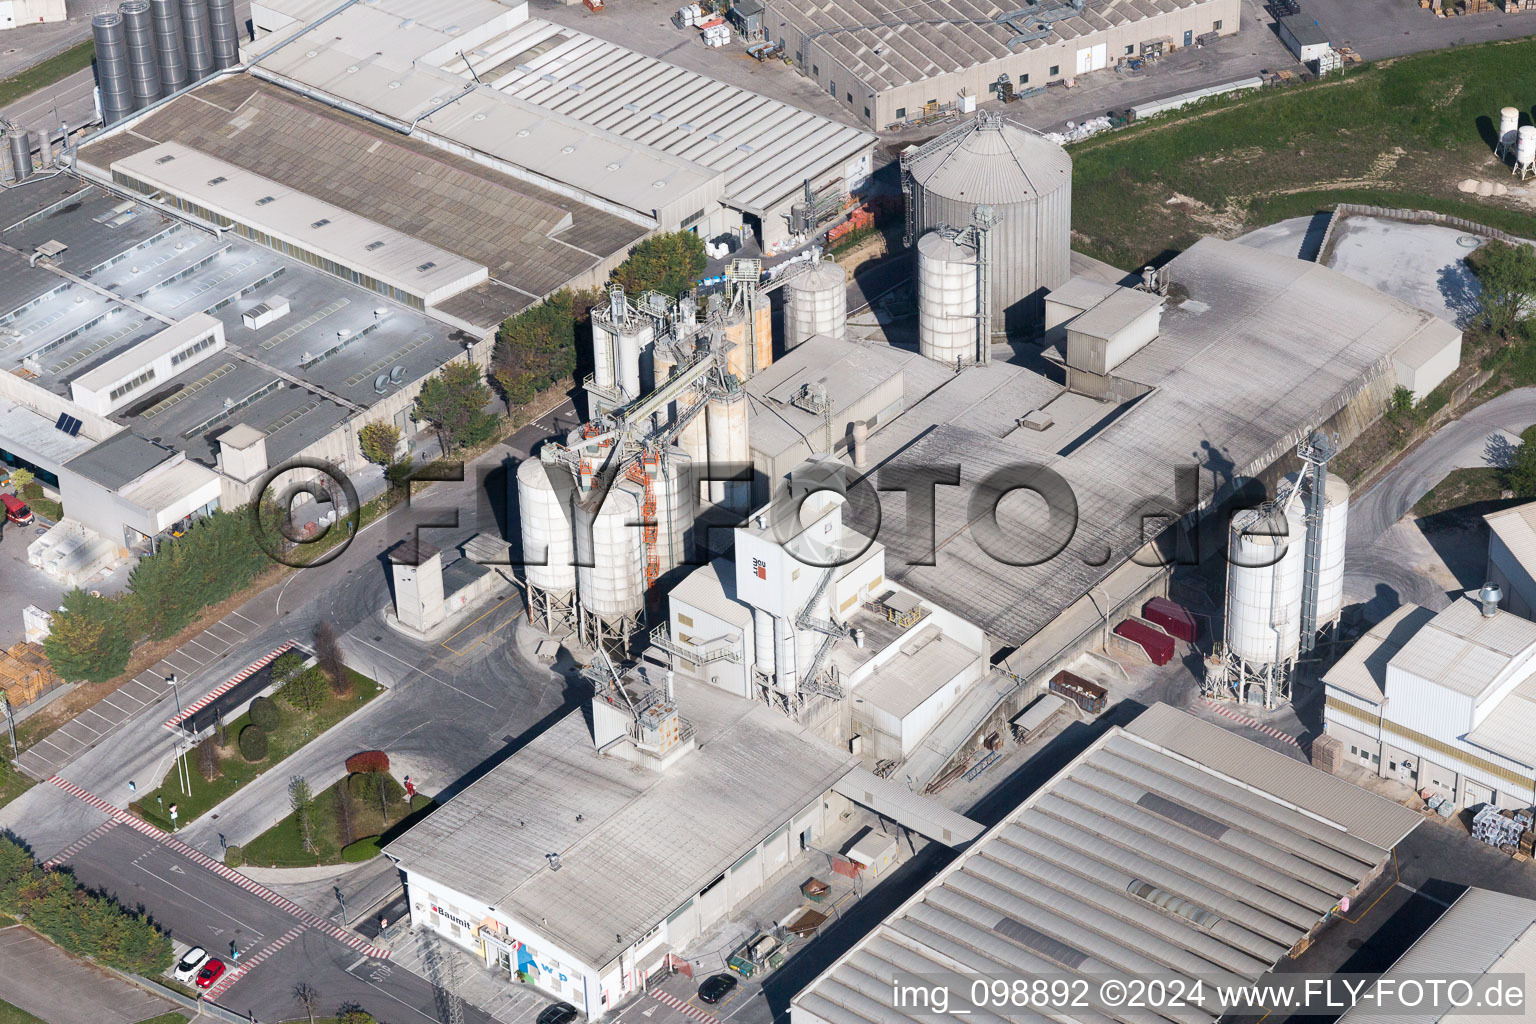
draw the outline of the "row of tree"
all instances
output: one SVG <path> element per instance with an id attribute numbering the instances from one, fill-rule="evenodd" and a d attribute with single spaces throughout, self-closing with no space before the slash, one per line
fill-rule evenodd
<path id="1" fill-rule="evenodd" d="M 141 912 L 129 912 L 110 897 L 81 888 L 69 873 L 41 868 L 26 848 L 8 836 L 0 836 L 0 907 L 12 915 L 25 917 L 30 926 L 70 953 L 90 957 L 104 965 L 132 973 L 149 976 L 165 971 L 172 963 L 173 951 L 170 939 Z"/>

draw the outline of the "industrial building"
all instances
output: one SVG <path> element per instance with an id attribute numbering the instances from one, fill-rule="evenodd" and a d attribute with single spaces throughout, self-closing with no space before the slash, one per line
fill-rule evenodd
<path id="1" fill-rule="evenodd" d="M 1461 598 L 1439 613 L 1407 603 L 1363 635 L 1325 675 L 1325 729 L 1342 745 L 1341 758 L 1381 777 L 1397 780 L 1420 791 L 1431 790 L 1462 808 L 1488 803 L 1516 809 L 1536 802 L 1536 623 L 1499 608 L 1497 586 Z"/>
<path id="2" fill-rule="evenodd" d="M 412 923 L 472 951 L 504 977 L 522 977 L 551 996 L 571 1002 L 589 1019 L 598 1019 L 732 913 L 774 879 L 806 868 L 804 853 L 826 847 L 857 803 L 874 808 L 941 842 L 959 846 L 981 833 L 980 825 L 858 768 L 857 761 L 760 704 L 684 681 L 653 686 L 634 675 L 601 683 L 589 709 L 573 710 L 384 849 L 404 873 Z"/>
<path id="3" fill-rule="evenodd" d="M 1190 45 L 1206 35 L 1232 35 L 1238 30 L 1241 5 L 1233 0 L 1043 0 L 1018 8 L 989 6 L 968 0 L 942 0 L 918 10 L 891 0 L 864 0 L 829 5 L 807 0 L 764 0 L 761 31 L 793 59 L 793 65 L 872 129 L 893 128 L 947 111 L 970 112 L 978 101 L 1040 91 L 1113 66 L 1123 59 L 1156 55 Z"/>
<path id="4" fill-rule="evenodd" d="M 66 0 L 0 0 L 0 30 L 14 28 L 32 24 L 64 21 L 68 18 Z"/>
<path id="5" fill-rule="evenodd" d="M 1466 889 L 1381 977 L 1382 992 L 1413 994 L 1412 983 L 1440 977 L 1473 979 L 1487 975 L 1528 978 L 1536 966 L 1536 900 L 1475 887 Z M 1473 1005 L 1449 1012 L 1424 1007 L 1422 1011 L 1408 1013 L 1406 1018 L 1430 1024 L 1447 1018 L 1468 1024 L 1493 1024 L 1517 1015 L 1514 1008 L 1477 1007 Z M 1359 1024 L 1384 1018 L 1383 1009 L 1364 1010 L 1361 1003 L 1338 1018 L 1340 1024 Z M 1387 1019 L 1406 1019 L 1401 1015 L 1393 1015 Z"/>
<path id="6" fill-rule="evenodd" d="M 355 435 L 363 423 L 381 418 L 415 434 L 408 412 L 421 381 L 480 338 L 429 314 L 242 238 L 181 219 L 175 211 L 63 172 L 40 174 L 0 194 L 0 403 L 0 460 L 25 467 L 60 495 L 67 519 L 56 534 L 34 542 L 33 561 L 75 580 L 132 552 L 149 551 L 166 533 L 209 510 L 243 505 L 267 471 L 297 456 L 322 458 L 354 474 L 365 466 Z"/>
<path id="7" fill-rule="evenodd" d="M 845 193 L 862 185 L 872 171 L 873 135 L 529 15 L 527 5 L 474 0 L 443 4 L 393 0 L 347 6 L 332 15 L 333 4 L 312 0 L 261 0 L 251 6 L 256 38 L 246 51 L 253 75 L 338 109 L 349 111 L 433 147 L 660 230 L 692 230 L 709 237 L 747 227 L 769 248 L 795 233 L 790 212 L 808 194 Z M 307 31 L 324 21 L 324 32 Z"/>
<path id="8" fill-rule="evenodd" d="M 1489 545 L 1486 578 L 1504 592 L 1501 608 L 1527 619 L 1536 619 L 1536 549 L 1536 503 L 1527 503 L 1485 515 L 1484 519 L 1489 531 Z"/>
<path id="9" fill-rule="evenodd" d="M 939 1019 L 930 1002 L 905 1000 L 899 979 L 948 989 L 948 1008 L 988 1022 L 1017 1019 L 1020 1010 L 974 1000 L 974 979 L 1156 977 L 1239 986 L 1253 982 L 1315 937 L 1342 899 L 1358 897 L 1388 866 L 1393 850 L 1422 820 L 1418 813 L 1161 703 L 1127 725 L 1110 730 L 957 857 L 790 1001 L 791 1024 L 888 1024 Z M 1218 1019 L 1218 1009 L 1159 1006 L 1145 1016 L 1192 1024 Z M 1124 1008 L 1097 1003 L 1098 984 L 1088 984 L 1089 1015 L 1097 1019 L 1127 1019 Z"/>

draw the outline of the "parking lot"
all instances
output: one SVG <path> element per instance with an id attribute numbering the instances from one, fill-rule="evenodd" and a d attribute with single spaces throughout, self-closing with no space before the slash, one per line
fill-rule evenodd
<path id="1" fill-rule="evenodd" d="M 178 1008 L 169 1000 L 160 998 L 73 957 L 22 926 L 14 926 L 0 931 L 0 999 L 24 1010 L 52 1024 L 77 1024 L 88 1020 L 94 1024 L 133 1024 Z"/>

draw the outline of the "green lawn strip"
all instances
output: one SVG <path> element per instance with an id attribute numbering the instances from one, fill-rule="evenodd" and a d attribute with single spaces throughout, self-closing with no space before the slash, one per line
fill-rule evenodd
<path id="1" fill-rule="evenodd" d="M 305 850 L 297 815 L 292 813 L 243 847 L 244 863 L 259 867 L 301 867 L 361 862 L 377 855 L 382 844 L 428 813 L 436 805 L 420 793 L 413 798 L 409 808 L 401 801 L 388 803 L 387 814 L 382 815 L 378 802 L 357 793 L 358 776 L 347 776 L 315 795 L 311 811 L 315 852 Z M 343 787 L 350 787 L 349 810 L 353 836 L 360 837 L 345 846 L 337 806 Z M 399 793 L 397 782 L 392 789 Z"/>
<path id="2" fill-rule="evenodd" d="M 94 42 L 87 40 L 0 82 L 0 106 L 8 105 L 91 65 L 94 55 Z"/>
<path id="3" fill-rule="evenodd" d="M 171 831 L 169 808 L 174 804 L 178 808 L 177 827 L 183 827 L 255 779 L 278 765 L 290 755 L 362 707 L 383 691 L 376 682 L 350 669 L 353 682 L 352 694 L 341 698 L 327 691 L 326 700 L 313 713 L 305 714 L 281 700 L 274 699 L 282 711 L 282 723 L 269 736 L 268 754 L 262 761 L 247 762 L 240 753 L 237 740 L 241 732 L 250 722 L 247 713 L 227 725 L 228 744 L 220 749 L 219 770 L 211 781 L 200 773 L 197 750 L 190 751 L 182 757 L 190 783 L 190 794 L 183 793 L 174 764 L 159 788 L 142 796 L 131 808 L 144 820 L 166 831 Z"/>
<path id="4" fill-rule="evenodd" d="M 1452 470 L 1447 476 L 1414 505 L 1412 514 L 1419 517 L 1434 515 L 1473 504 L 1500 500 L 1504 487 L 1503 470 L 1493 467 L 1475 467 Z"/>
<path id="5" fill-rule="evenodd" d="M 186 1024 L 189 1018 L 183 1013 L 172 1012 L 163 1014 L 137 1023 L 139 1024 Z"/>
<path id="6" fill-rule="evenodd" d="M 1069 146 L 1073 159 L 1074 247 L 1124 266 L 1134 266 L 1187 247 L 1203 235 L 1246 230 L 1340 202 L 1423 208 L 1461 216 L 1527 237 L 1536 233 L 1536 218 L 1512 200 L 1466 201 L 1454 190 L 1457 180 L 1499 173 L 1491 154 L 1492 120 L 1509 95 L 1536 92 L 1536 39 L 1466 46 L 1381 62 L 1312 83 L 1223 97 Z"/>
<path id="7" fill-rule="evenodd" d="M 47 1024 L 49 1023 L 25 1011 L 6 1002 L 0 1001 L 0 1024 Z"/>
<path id="8" fill-rule="evenodd" d="M 31 788 L 34 784 L 33 780 L 7 763 L 0 762 L 0 807 L 5 806 Z M 0 742 L 5 742 L 2 736 Z"/>

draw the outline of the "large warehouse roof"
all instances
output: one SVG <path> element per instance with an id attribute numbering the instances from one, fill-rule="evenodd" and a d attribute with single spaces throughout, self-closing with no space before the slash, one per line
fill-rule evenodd
<path id="1" fill-rule="evenodd" d="M 386 848 L 404 868 L 485 902 L 539 928 L 549 938 L 591 966 L 601 967 L 727 869 L 747 850 L 850 772 L 858 760 L 820 741 L 769 708 L 679 680 L 679 707 L 700 738 L 700 746 L 661 773 L 595 752 L 583 709 L 570 713 Z M 551 870 L 545 855 L 559 853 L 559 870 Z"/>
<path id="2" fill-rule="evenodd" d="M 650 225 L 635 215 L 602 209 L 530 182 L 519 180 L 423 142 L 348 115 L 244 74 L 211 82 L 81 150 L 80 163 L 105 175 L 114 162 L 162 143 L 178 143 L 256 174 L 489 268 L 492 278 L 479 321 L 489 326 L 597 267 L 647 234 Z"/>
<path id="3" fill-rule="evenodd" d="M 1058 44 L 1162 14 L 1196 6 L 1203 0 L 1089 0 L 1075 13 L 1068 2 L 1047 2 L 1024 8 L 1011 24 L 1005 19 L 1021 10 L 1018 4 L 995 5 L 976 0 L 932 0 L 915 8 L 898 0 L 842 0 L 834 5 L 812 0 L 768 0 L 771 11 L 814 38 L 813 53 L 827 55 L 839 61 L 869 87 L 882 90 L 951 73 L 1028 50 Z M 1069 15 L 1045 22 L 1044 31 L 1034 31 L 1044 10 Z M 1034 36 L 1011 45 L 1021 35 Z"/>
<path id="4" fill-rule="evenodd" d="M 1384 981 L 1396 983 L 1434 978 L 1490 974 L 1536 975 L 1536 900 L 1469 887 L 1382 977 Z M 1447 1017 L 1459 1024 L 1498 1024 L 1520 1017 L 1528 1020 L 1530 1013 L 1514 1014 L 1508 1009 L 1480 1013 L 1474 1008 L 1461 1008 L 1450 1013 L 1390 1011 L 1375 1007 L 1351 1009 L 1338 1019 L 1340 1024 L 1428 1024 Z"/>
<path id="5" fill-rule="evenodd" d="M 347 8 L 326 22 L 324 31 L 279 49 L 261 62 L 260 68 L 411 124 L 434 112 L 434 130 L 464 145 L 480 148 L 480 131 L 447 113 L 456 97 L 511 96 L 536 109 L 599 130 L 642 150 L 705 167 L 723 176 L 726 203 L 759 215 L 798 192 L 807 178 L 817 187 L 840 175 L 844 163 L 867 151 L 877 140 L 868 133 L 585 34 L 522 14 L 492 0 L 462 0 L 439 12 L 425 10 L 419 0 L 380 0 Z M 477 80 L 489 84 L 495 93 L 475 88 Z"/>
<path id="6" fill-rule="evenodd" d="M 1124 729 L 1112 729 L 987 833 L 792 1000 L 796 1018 L 836 1024 L 879 1024 L 936 1019 L 926 1008 L 898 1004 L 891 979 L 899 974 L 950 987 L 952 1008 L 967 1008 L 973 977 L 1044 977 L 1143 974 L 1224 977 L 1233 984 L 1256 980 L 1317 925 L 1337 902 L 1375 874 L 1393 847 L 1422 820 L 1414 812 L 1166 705 L 1157 705 Z M 1192 1008 L 1162 1010 L 1169 1020 L 1202 1024 L 1215 1015 Z M 968 1018 L 999 1024 L 1003 1017 L 974 1008 Z M 1104 1022 L 1120 1015 L 1106 1008 L 1085 1018 Z"/>
<path id="7" fill-rule="evenodd" d="M 994 641 L 1011 647 L 1026 642 L 1140 549 L 1146 539 L 1148 502 L 1161 495 L 1179 515 L 1193 510 L 1188 498 L 1176 489 L 1176 472 L 1198 462 L 1200 506 L 1237 478 L 1255 476 L 1391 368 L 1391 356 L 1434 316 L 1314 264 L 1207 237 L 1170 262 L 1166 272 L 1180 294 L 1169 301 L 1157 338 L 1115 368 L 1116 376 L 1151 388 L 1144 396 L 1119 404 L 1038 388 L 1042 405 L 1012 404 L 998 417 L 995 401 L 980 394 L 986 368 L 967 369 L 870 436 L 870 461 L 928 466 L 959 463 L 962 486 L 939 488 L 936 502 L 938 554 L 934 565 L 907 564 L 926 552 L 927 527 L 908 523 L 900 500 L 883 504 L 890 576 L 985 629 Z M 987 474 L 1026 461 L 1043 463 L 1069 481 L 1075 493 L 1076 527 L 1065 550 L 1037 565 L 1011 565 L 979 544 L 973 491 Z M 1001 522 L 1008 538 L 1040 532 L 1033 508 L 1020 508 L 1017 522 L 1004 507 Z M 1055 423 L 1045 431 L 1019 428 L 1017 418 L 1043 408 Z M 974 410 L 992 408 L 994 419 L 986 423 Z"/>

